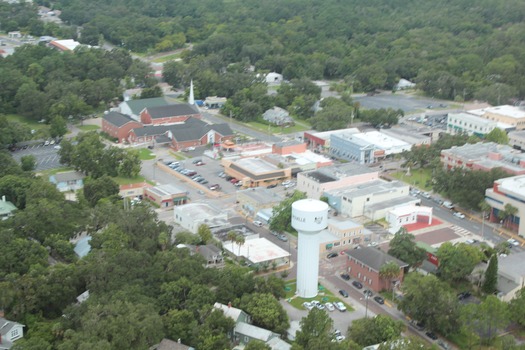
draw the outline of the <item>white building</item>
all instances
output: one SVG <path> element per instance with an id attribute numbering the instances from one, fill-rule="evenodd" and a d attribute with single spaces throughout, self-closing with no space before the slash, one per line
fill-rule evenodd
<path id="1" fill-rule="evenodd" d="M 388 135 L 382 132 L 376 131 L 371 131 L 369 132 L 359 133 L 354 135 L 354 137 L 375 146 L 375 149 L 384 151 L 385 156 L 393 154 L 398 154 L 404 151 L 410 151 L 412 145 L 397 138 Z M 376 154 L 378 153 L 376 150 Z"/>
<path id="2" fill-rule="evenodd" d="M 196 234 L 200 225 L 205 224 L 212 228 L 224 226 L 228 224 L 228 216 L 226 212 L 205 203 L 191 203 L 174 207 L 174 222 L 192 233 Z"/>
<path id="3" fill-rule="evenodd" d="M 489 133 L 497 127 L 498 127 L 498 122 L 491 120 L 486 119 L 475 115 L 467 113 L 449 113 L 447 121 L 447 133 L 454 134 L 465 133 L 469 135 L 474 135 L 482 137 Z"/>
<path id="4" fill-rule="evenodd" d="M 525 264 L 522 263 L 525 261 L 525 252 L 520 252 L 515 254 L 511 254 L 505 257 L 498 258 L 498 280 L 497 284 L 498 296 L 501 300 L 508 302 L 513 299 L 518 291 L 525 287 Z"/>
<path id="5" fill-rule="evenodd" d="M 518 106 L 504 105 L 498 106 L 485 108 L 472 110 L 468 110 L 468 113 L 490 120 L 509 125 L 516 128 L 516 130 L 520 130 L 525 129 L 525 109 Z"/>
<path id="6" fill-rule="evenodd" d="M 23 337 L 23 329 L 25 326 L 19 323 L 12 321 L 10 321 L 4 318 L 0 317 L 0 350 L 9 350 L 13 346 L 13 342 Z"/>
<path id="7" fill-rule="evenodd" d="M 265 80 L 269 85 L 275 84 L 276 85 L 281 84 L 283 81 L 283 75 L 275 72 L 271 72 L 266 75 Z"/>
<path id="8" fill-rule="evenodd" d="M 243 257 L 251 263 L 255 265 L 267 265 L 268 267 L 289 265 L 290 259 L 290 253 L 271 242 L 265 238 L 261 238 L 255 235 L 245 237 L 245 242 L 241 246 L 234 242 L 228 241 L 223 242 L 223 248 L 235 256 L 239 257 Z"/>
<path id="9" fill-rule="evenodd" d="M 408 205 L 395 208 L 387 212 L 386 220 L 389 224 L 389 232 L 394 234 L 398 232 L 400 228 L 405 225 L 412 224 L 417 222 L 426 221 L 429 226 L 432 222 L 432 207 L 419 206 L 413 205 Z"/>
<path id="10" fill-rule="evenodd" d="M 521 237 L 525 237 L 525 224 L 521 226 L 521 222 L 520 218 L 524 217 L 525 211 L 525 175 L 520 175 L 512 177 L 500 179 L 495 181 L 493 187 L 486 190 L 485 194 L 486 202 L 492 207 L 490 215 L 490 219 L 493 223 L 501 221 L 498 217 L 499 212 L 505 210 L 505 205 L 508 204 L 518 209 L 517 214 L 507 219 L 505 223 L 506 227 L 510 229 L 516 230 Z"/>

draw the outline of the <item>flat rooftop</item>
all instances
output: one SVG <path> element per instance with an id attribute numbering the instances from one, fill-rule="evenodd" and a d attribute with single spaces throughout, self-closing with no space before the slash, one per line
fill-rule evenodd
<path id="1" fill-rule="evenodd" d="M 183 193 L 186 193 L 186 191 L 182 189 L 170 184 L 165 184 L 167 185 L 161 185 L 153 187 L 148 188 L 148 191 L 150 191 L 160 196 L 168 196 L 175 195 Z"/>
<path id="2" fill-rule="evenodd" d="M 525 198 L 525 175 L 519 175 L 521 176 L 516 176 L 502 179 L 495 181 L 499 184 L 499 188 L 501 192 L 517 195 Z"/>
<path id="3" fill-rule="evenodd" d="M 242 256 L 255 264 L 275 260 L 281 258 L 286 258 L 290 256 L 290 253 L 271 242 L 265 238 L 255 238 L 251 239 L 246 239 L 245 243 L 240 246 L 240 254 L 239 251 L 239 247 L 237 244 L 227 241 L 223 243 L 223 248 L 227 250 L 236 256 Z"/>
<path id="4" fill-rule="evenodd" d="M 399 181 L 394 181 L 390 182 L 383 180 L 377 180 L 365 183 L 351 186 L 345 188 L 332 191 L 327 191 L 328 193 L 342 195 L 349 198 L 355 198 L 368 195 L 378 195 L 392 191 L 394 189 L 399 189 L 405 187 L 410 186 Z M 414 199 L 413 197 L 410 198 Z"/>
<path id="5" fill-rule="evenodd" d="M 468 113 L 477 115 L 482 116 L 486 115 L 487 113 L 499 115 L 509 117 L 515 119 L 520 119 L 525 118 L 525 110 L 521 108 L 516 106 L 506 105 L 497 106 L 473 110 L 469 110 Z"/>
<path id="6" fill-rule="evenodd" d="M 207 219 L 209 220 L 214 218 L 222 213 L 219 209 L 212 206 L 206 203 L 200 203 L 196 202 L 194 203 L 190 203 L 175 207 L 175 211 L 183 211 L 195 221 L 201 221 Z"/>
<path id="7" fill-rule="evenodd" d="M 276 166 L 259 158 L 242 158 L 235 162 L 236 165 L 242 168 L 249 169 L 251 173 L 258 174 L 272 172 L 281 170 Z"/>
<path id="8" fill-rule="evenodd" d="M 336 228 L 340 230 L 346 230 L 356 228 L 363 227 L 363 225 L 348 218 L 340 217 L 342 216 L 339 216 L 335 217 L 330 217 L 328 220 L 328 226 L 331 226 Z"/>
<path id="9" fill-rule="evenodd" d="M 281 202 L 284 198 L 284 196 L 276 192 L 270 190 L 266 188 L 259 187 L 257 188 L 251 188 L 237 191 L 237 195 L 241 194 L 246 196 L 250 198 L 254 201 L 260 204 L 269 204 L 277 202 Z"/>
<path id="10" fill-rule="evenodd" d="M 314 133 L 310 133 L 314 136 L 320 138 L 324 140 L 329 140 L 331 136 L 331 135 L 350 134 L 360 133 L 359 129 L 357 128 L 348 128 L 346 129 L 342 129 L 329 131 Z"/>
<path id="11" fill-rule="evenodd" d="M 406 148 L 410 148 L 411 145 L 401 140 L 378 131 L 371 131 L 369 132 L 360 133 L 354 135 L 354 137 L 360 139 L 364 142 L 367 142 L 374 145 L 379 148 L 387 150 L 390 149 L 402 147 Z"/>
<path id="12" fill-rule="evenodd" d="M 367 174 L 376 173 L 379 178 L 378 171 L 356 163 L 346 163 L 346 164 L 334 166 L 329 166 L 323 167 L 317 170 L 301 173 L 309 178 L 313 179 L 319 183 L 323 183 L 335 181 L 345 178 L 360 175 Z"/>

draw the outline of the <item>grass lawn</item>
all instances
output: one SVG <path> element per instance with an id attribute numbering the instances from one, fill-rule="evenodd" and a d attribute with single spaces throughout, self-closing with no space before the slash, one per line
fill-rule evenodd
<path id="1" fill-rule="evenodd" d="M 160 63 L 162 63 L 179 58 L 180 58 L 180 53 L 175 53 L 177 54 L 172 54 L 163 56 L 153 59 L 153 62 Z"/>
<path id="2" fill-rule="evenodd" d="M 431 186 L 427 186 L 427 181 L 429 184 L 432 177 L 432 169 L 413 169 L 410 176 L 407 176 L 405 171 L 390 173 L 390 175 L 401 181 L 402 181 L 413 186 L 415 186 L 427 191 L 431 190 L 432 188 Z"/>
<path id="3" fill-rule="evenodd" d="M 296 308 L 304 311 L 304 307 L 301 305 L 306 301 L 317 300 L 323 303 L 328 302 L 335 302 L 342 301 L 346 307 L 348 312 L 354 311 L 354 309 L 348 304 L 345 301 L 334 295 L 331 292 L 321 285 L 319 287 L 319 294 L 314 298 L 305 298 L 295 297 L 296 285 L 295 280 L 292 280 L 285 284 L 285 288 L 286 294 L 285 299 L 290 300 L 290 304 Z"/>
<path id="4" fill-rule="evenodd" d="M 148 182 L 144 177 L 139 175 L 139 176 L 133 178 L 115 177 L 114 176 L 113 180 L 118 183 L 116 184 L 123 185 L 138 183 L 143 182 Z"/>
<path id="5" fill-rule="evenodd" d="M 45 129 L 49 127 L 44 123 L 38 123 L 38 122 L 34 120 L 20 115 L 12 114 L 7 114 L 6 117 L 8 121 L 17 122 L 30 126 L 31 128 L 36 130 L 39 129 Z"/>
<path id="6" fill-rule="evenodd" d="M 156 155 L 146 148 L 142 148 L 138 150 L 139 152 L 139 156 L 140 160 L 148 160 L 155 159 Z"/>
<path id="7" fill-rule="evenodd" d="M 310 126 L 304 123 L 298 124 L 297 123 L 293 126 L 289 127 L 284 127 L 282 128 L 278 126 L 267 125 L 257 122 L 248 122 L 247 125 L 252 128 L 256 130 L 274 135 L 275 134 L 288 134 L 303 131 L 310 130 L 311 128 Z"/>
<path id="8" fill-rule="evenodd" d="M 47 178 L 50 176 L 61 172 L 72 171 L 75 169 L 71 167 L 59 167 L 61 168 L 50 169 L 38 172 L 38 175 L 43 176 L 41 177 Z"/>
<path id="9" fill-rule="evenodd" d="M 85 132 L 87 132 L 100 129 L 100 127 L 96 125 L 81 125 L 77 126 L 79 129 Z"/>

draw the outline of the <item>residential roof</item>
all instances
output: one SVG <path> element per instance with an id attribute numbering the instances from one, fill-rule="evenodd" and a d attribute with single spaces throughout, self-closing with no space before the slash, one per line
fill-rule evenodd
<path id="1" fill-rule="evenodd" d="M 8 201 L 1 199 L 0 200 L 0 217 L 8 215 L 12 212 L 16 210 L 17 210 L 17 208 L 14 204 L 9 201 Z"/>
<path id="2" fill-rule="evenodd" d="M 159 97 L 157 98 L 150 98 L 144 99 L 130 100 L 125 102 L 128 106 L 134 115 L 139 115 L 145 108 L 149 108 L 159 106 L 175 103 L 172 100 L 166 97 Z"/>
<path id="3" fill-rule="evenodd" d="M 120 127 L 130 122 L 137 122 L 129 116 L 118 112 L 111 111 L 103 116 L 103 119 L 115 126 Z"/>
<path id="4" fill-rule="evenodd" d="M 391 256 L 384 252 L 376 248 L 372 247 L 363 247 L 360 249 L 351 249 L 345 250 L 345 254 L 355 259 L 374 270 L 379 272 L 382 266 L 390 262 L 396 263 L 400 268 L 408 266 L 408 264 L 396 258 Z"/>
<path id="5" fill-rule="evenodd" d="M 253 339 L 257 339 L 266 342 L 271 339 L 275 334 L 269 330 L 262 328 L 243 322 L 238 322 L 234 328 L 234 332 L 240 334 L 247 336 Z"/>
<path id="6" fill-rule="evenodd" d="M 151 347 L 150 350 L 194 350 L 194 348 L 180 343 L 166 338 L 164 338 L 159 344 Z"/>
<path id="7" fill-rule="evenodd" d="M 55 178 L 56 183 L 65 182 L 83 179 L 86 176 L 82 173 L 77 171 L 70 171 L 68 172 L 64 172 L 53 175 L 51 176 Z"/>
<path id="8" fill-rule="evenodd" d="M 54 46 L 64 51 L 72 51 L 81 44 L 78 42 L 72 39 L 67 39 L 63 40 L 55 40 L 50 42 L 50 45 Z"/>
<path id="9" fill-rule="evenodd" d="M 219 248 L 212 244 L 208 244 L 206 245 L 197 246 L 195 250 L 195 251 L 206 258 L 209 258 L 214 256 L 221 255 L 221 251 Z"/>
<path id="10" fill-rule="evenodd" d="M 271 347 L 272 350 L 289 350 L 291 349 L 291 345 L 286 342 L 278 337 L 275 337 L 266 342 L 267 345 Z"/>
<path id="11" fill-rule="evenodd" d="M 236 323 L 240 317 L 244 312 L 243 310 L 234 307 L 229 305 L 225 305 L 217 302 L 214 304 L 214 308 L 219 309 L 223 311 L 225 316 L 232 318 Z"/>
<path id="12" fill-rule="evenodd" d="M 162 136 L 169 132 L 176 141 L 180 142 L 196 140 L 200 139 L 211 130 L 214 130 L 223 136 L 229 136 L 233 135 L 233 132 L 227 123 L 219 124 L 208 124 L 199 119 L 190 117 L 185 121 L 180 123 L 169 125 L 147 126 L 140 128 L 133 129 L 133 131 L 137 137 L 147 136 L 145 135 L 160 137 L 162 142 L 166 141 Z"/>
<path id="13" fill-rule="evenodd" d="M 10 347 L 12 343 L 8 341 L 6 335 L 11 331 L 13 327 L 18 326 L 20 326 L 25 327 L 25 326 L 19 323 L 12 321 L 10 321 L 4 318 L 0 317 L 0 347 L 1 349 L 3 345 L 6 348 L 10 348 Z"/>
<path id="14" fill-rule="evenodd" d="M 191 115 L 200 114 L 198 110 L 194 105 L 186 104 L 173 104 L 169 105 L 165 105 L 150 107 L 146 108 L 152 119 L 161 118 L 179 116 L 187 116 Z"/>
<path id="15" fill-rule="evenodd" d="M 91 236 L 87 236 L 77 241 L 74 248 L 74 252 L 81 258 L 85 256 L 90 252 L 91 248 L 89 242 L 92 238 Z"/>

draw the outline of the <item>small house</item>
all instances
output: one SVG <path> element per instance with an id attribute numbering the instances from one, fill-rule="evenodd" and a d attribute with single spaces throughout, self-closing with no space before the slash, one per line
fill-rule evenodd
<path id="1" fill-rule="evenodd" d="M 19 323 L 12 321 L 10 321 L 0 316 L 0 350 L 9 350 L 13 346 L 13 342 L 23 337 L 23 329 L 25 326 Z"/>
<path id="2" fill-rule="evenodd" d="M 286 110 L 276 106 L 271 109 L 268 109 L 262 116 L 264 120 L 272 124 L 279 126 L 293 125 L 294 124 L 294 120 L 293 119 Z"/>
<path id="3" fill-rule="evenodd" d="M 86 176 L 80 172 L 76 171 L 69 171 L 55 174 L 50 176 L 49 179 L 57 188 L 61 192 L 74 191 L 79 190 L 83 188 L 83 180 Z"/>
<path id="4" fill-rule="evenodd" d="M 5 220 L 12 216 L 13 216 L 14 211 L 18 210 L 17 209 L 15 205 L 9 201 L 7 201 L 5 196 L 2 196 L 0 203 L 0 220 Z"/>

